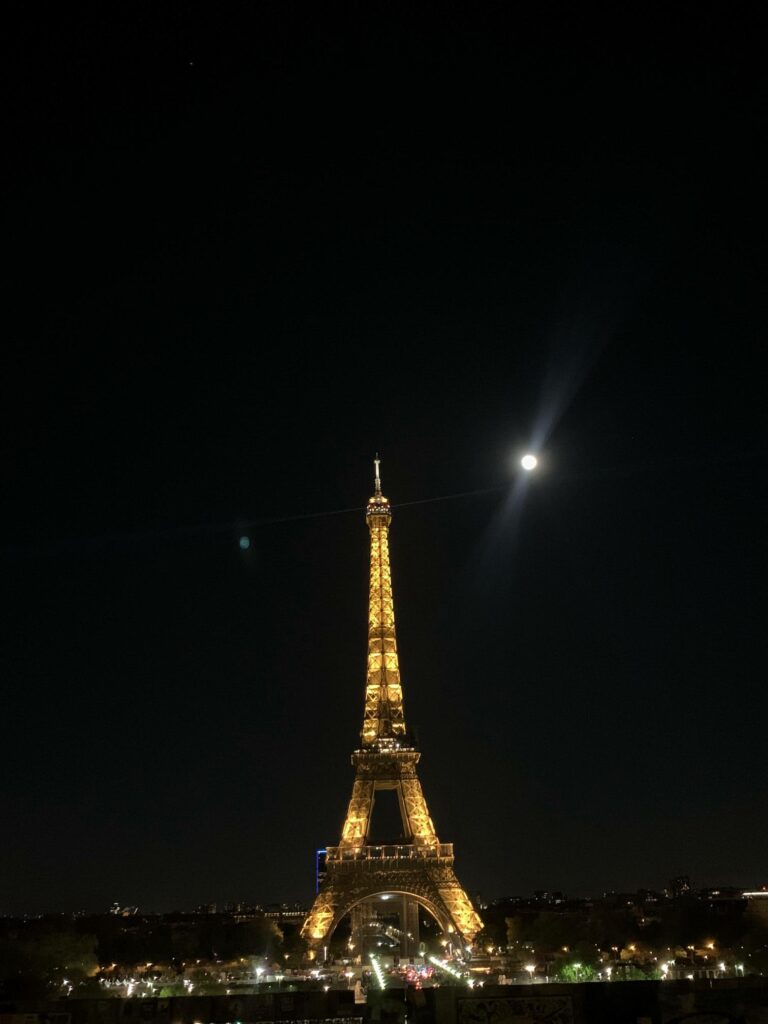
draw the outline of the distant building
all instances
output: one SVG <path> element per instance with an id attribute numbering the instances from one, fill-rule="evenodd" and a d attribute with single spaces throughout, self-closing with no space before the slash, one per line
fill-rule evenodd
<path id="1" fill-rule="evenodd" d="M 696 894 L 698 900 L 706 904 L 710 912 L 719 915 L 726 915 L 738 912 L 744 908 L 745 899 L 742 889 L 724 886 L 717 886 L 698 890 Z"/>
<path id="2" fill-rule="evenodd" d="M 114 902 L 110 908 L 109 913 L 116 916 L 125 917 L 138 916 L 139 910 L 138 906 L 122 906 L 119 902 Z"/>
<path id="3" fill-rule="evenodd" d="M 229 915 L 246 918 L 255 915 L 261 908 L 254 905 L 246 901 L 237 901 L 233 902 L 228 902 L 223 905 L 222 912 Z"/>
<path id="4" fill-rule="evenodd" d="M 758 890 L 743 891 L 742 895 L 746 902 L 746 912 L 748 916 L 768 926 L 768 886 L 764 886 Z"/>
<path id="5" fill-rule="evenodd" d="M 559 891 L 539 890 L 534 890 L 534 898 L 537 902 L 552 905 L 562 904 L 566 902 L 566 897 L 563 892 Z"/>
<path id="6" fill-rule="evenodd" d="M 264 907 L 264 917 L 282 923 L 294 923 L 303 921 L 307 916 L 309 908 L 298 903 L 289 904 L 283 903 L 281 904 L 266 904 Z"/>
<path id="7" fill-rule="evenodd" d="M 686 875 L 682 876 L 678 876 L 670 880 L 668 891 L 668 896 L 673 899 L 678 899 L 690 893 L 692 888 L 689 876 Z"/>

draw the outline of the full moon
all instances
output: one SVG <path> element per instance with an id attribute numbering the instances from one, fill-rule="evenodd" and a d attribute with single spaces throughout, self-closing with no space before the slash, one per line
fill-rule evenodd
<path id="1" fill-rule="evenodd" d="M 522 467 L 526 470 L 529 471 L 533 470 L 536 467 L 538 459 L 533 455 L 531 454 L 527 454 L 522 457 L 521 462 Z"/>

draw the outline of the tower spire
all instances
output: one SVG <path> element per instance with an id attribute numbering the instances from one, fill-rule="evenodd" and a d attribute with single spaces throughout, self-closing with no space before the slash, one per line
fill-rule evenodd
<path id="1" fill-rule="evenodd" d="M 374 492 L 367 505 L 366 518 L 371 536 L 367 672 L 363 728 L 361 733 L 364 747 L 393 745 L 398 739 L 404 739 L 406 733 L 395 630 L 395 623 L 388 539 L 388 532 L 392 515 L 388 500 L 381 492 L 380 460 L 377 452 L 374 462 L 375 469 Z"/>

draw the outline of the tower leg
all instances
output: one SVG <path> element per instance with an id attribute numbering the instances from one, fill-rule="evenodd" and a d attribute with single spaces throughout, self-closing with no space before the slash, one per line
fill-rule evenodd
<path id="1" fill-rule="evenodd" d="M 401 903 L 399 917 L 400 943 L 399 954 L 402 961 L 407 960 L 409 952 L 407 932 L 408 930 L 408 912 L 409 900 L 407 895 L 401 896 Z"/>
<path id="2" fill-rule="evenodd" d="M 370 937 L 370 923 L 372 919 L 372 910 L 370 902 L 366 900 L 356 905 L 351 912 L 351 926 L 350 943 L 352 956 L 365 958 L 368 951 L 367 947 Z"/>
<path id="3" fill-rule="evenodd" d="M 399 916 L 400 942 L 400 958 L 411 963 L 419 952 L 419 902 L 407 895 L 402 895 Z"/>

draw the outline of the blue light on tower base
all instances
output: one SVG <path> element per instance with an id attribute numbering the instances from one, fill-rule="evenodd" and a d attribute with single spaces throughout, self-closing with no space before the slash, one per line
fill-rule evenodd
<path id="1" fill-rule="evenodd" d="M 316 893 L 319 892 L 320 888 L 326 877 L 326 860 L 327 852 L 326 848 L 321 848 L 316 851 Z"/>

